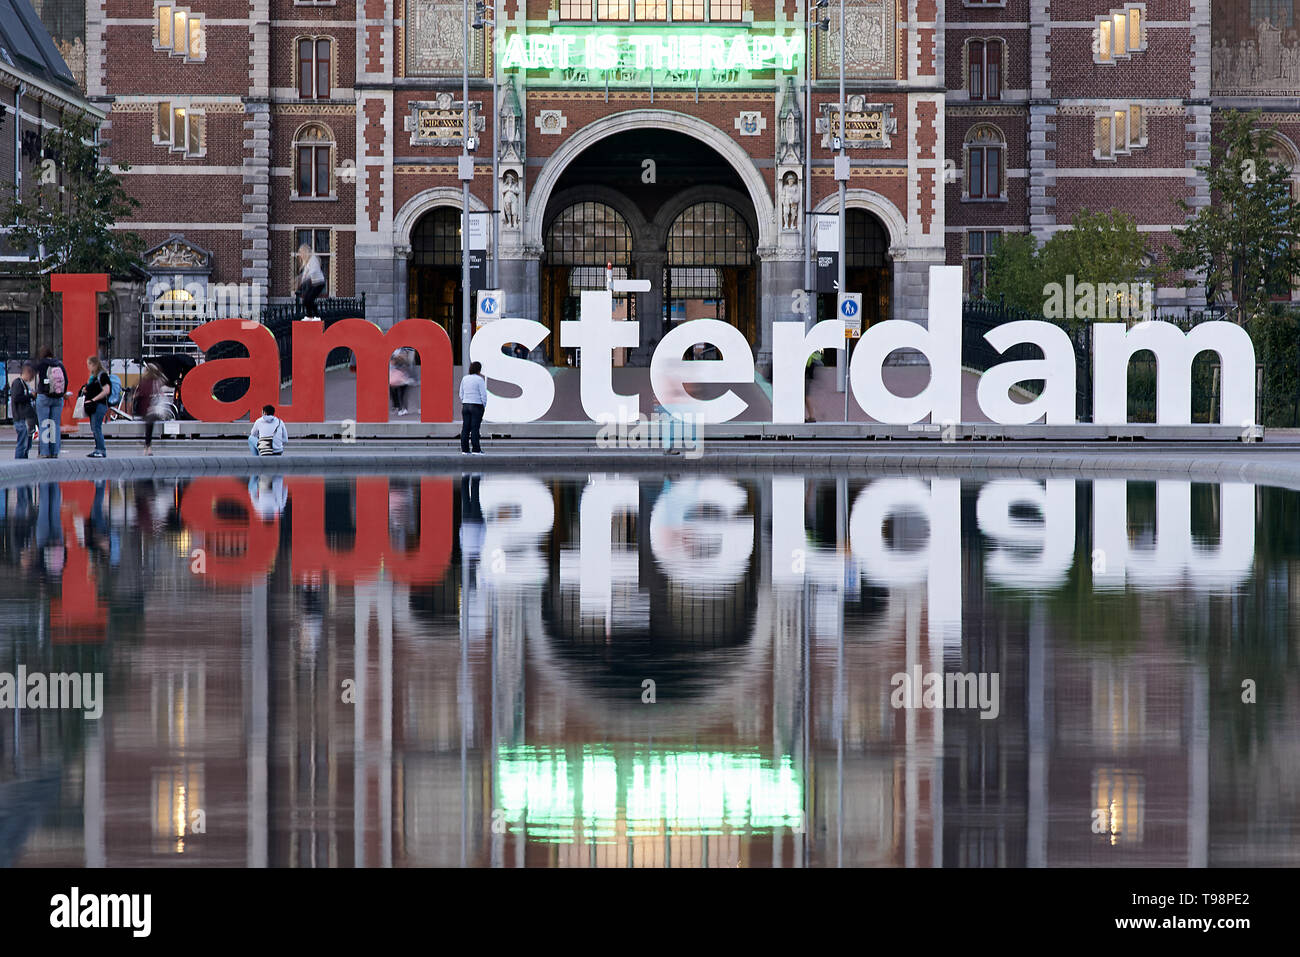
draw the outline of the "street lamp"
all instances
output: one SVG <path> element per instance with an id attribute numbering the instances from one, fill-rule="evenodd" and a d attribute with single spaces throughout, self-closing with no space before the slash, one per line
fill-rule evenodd
<path id="1" fill-rule="evenodd" d="M 838 134 L 839 155 L 836 159 L 835 176 L 838 183 L 839 247 L 838 266 L 837 309 L 839 296 L 845 293 L 846 275 L 846 185 L 848 177 L 848 159 L 846 151 L 845 105 L 845 23 L 844 0 L 840 0 L 839 17 L 839 79 Z M 845 418 L 847 422 L 848 402 L 847 384 L 848 372 L 849 344 L 846 340 L 844 350 L 844 361 L 837 365 L 837 390 L 845 393 Z"/>
<path id="2" fill-rule="evenodd" d="M 499 183 L 499 135 L 496 128 L 500 118 L 498 77 L 497 76 L 497 59 L 494 53 L 492 60 L 493 69 L 492 80 L 492 201 L 491 220 L 492 236 L 491 269 L 489 286 L 494 289 L 499 286 L 498 264 L 499 256 L 499 231 L 495 206 L 497 187 Z M 475 19 L 470 26 L 476 30 L 483 30 L 486 24 L 491 24 L 494 30 L 493 38 L 495 42 L 495 8 L 483 0 L 476 0 Z M 493 15 L 489 18 L 484 17 L 489 11 Z"/>
<path id="3" fill-rule="evenodd" d="M 816 0 L 815 5 L 807 12 L 816 14 L 817 20 L 811 23 L 805 17 L 805 96 L 804 111 L 805 117 L 804 158 L 804 218 L 805 272 L 804 291 L 810 301 L 813 294 L 813 261 L 815 245 L 815 221 L 811 214 L 812 196 L 812 111 L 813 107 L 812 86 L 812 65 L 809 53 L 813 44 L 808 42 L 808 30 L 829 31 L 829 18 L 821 16 L 821 12 L 828 4 L 830 0 Z M 805 316 L 805 330 L 815 321 L 815 307 Z"/>
<path id="4" fill-rule="evenodd" d="M 472 336 L 471 315 L 470 248 L 470 182 L 474 176 L 472 151 L 474 144 L 471 126 L 471 115 L 469 99 L 470 16 L 469 11 L 469 0 L 463 0 L 464 12 L 463 82 L 462 95 L 463 114 L 462 137 L 463 151 L 458 161 L 458 176 L 462 183 L 462 221 L 461 226 L 462 278 L 462 299 L 461 362 L 468 368 L 470 345 Z"/>

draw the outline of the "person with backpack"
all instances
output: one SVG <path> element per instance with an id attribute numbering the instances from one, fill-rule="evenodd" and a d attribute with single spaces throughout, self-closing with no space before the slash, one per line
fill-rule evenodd
<path id="1" fill-rule="evenodd" d="M 90 421 L 95 447 L 88 457 L 106 458 L 106 448 L 103 433 L 103 424 L 109 409 L 109 398 L 112 392 L 112 383 L 109 375 L 98 356 L 93 355 L 85 359 L 89 377 L 81 389 L 81 394 L 85 399 L 84 410 Z"/>
<path id="2" fill-rule="evenodd" d="M 67 371 L 48 345 L 40 350 L 36 371 L 36 392 L 35 405 L 39 440 L 38 453 L 40 458 L 57 458 L 61 451 L 61 421 L 64 403 L 68 389 Z"/>
<path id="3" fill-rule="evenodd" d="M 275 408 L 269 404 L 263 407 L 263 416 L 253 422 L 248 441 L 251 453 L 260 456 L 282 455 L 287 439 L 287 429 L 284 422 L 275 416 Z"/>
<path id="4" fill-rule="evenodd" d="M 35 365 L 30 361 L 25 361 L 22 366 L 20 377 L 13 380 L 10 387 L 11 413 L 17 438 L 15 454 L 15 459 L 27 459 L 32 443 L 33 432 L 36 426 L 37 416 L 34 400 Z"/>

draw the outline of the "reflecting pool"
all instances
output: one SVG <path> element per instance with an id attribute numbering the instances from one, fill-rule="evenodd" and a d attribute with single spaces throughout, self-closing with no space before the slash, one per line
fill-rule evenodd
<path id="1" fill-rule="evenodd" d="M 1300 865 L 1300 492 L 1236 482 L 754 474 L 231 477 L 49 484 L 0 490 L 0 864 L 11 866 L 829 866 Z"/>

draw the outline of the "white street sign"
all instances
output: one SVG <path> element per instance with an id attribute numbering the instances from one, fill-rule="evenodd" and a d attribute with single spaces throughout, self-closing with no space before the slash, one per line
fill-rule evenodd
<path id="1" fill-rule="evenodd" d="M 503 290 L 479 290 L 477 294 L 477 320 L 478 324 L 502 318 L 504 313 L 504 305 Z"/>
<path id="2" fill-rule="evenodd" d="M 862 318 L 862 293 L 840 292 L 838 298 L 838 317 L 844 322 L 845 338 L 857 338 L 861 336 Z"/>

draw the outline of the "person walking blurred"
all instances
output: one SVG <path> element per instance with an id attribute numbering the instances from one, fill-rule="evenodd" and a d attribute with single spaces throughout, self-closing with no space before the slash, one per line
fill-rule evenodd
<path id="1" fill-rule="evenodd" d="M 301 270 L 299 288 L 302 296 L 304 319 L 315 320 L 320 319 L 316 314 L 316 300 L 324 290 L 326 283 L 319 257 L 306 244 L 302 244 L 297 252 Z"/>
<path id="2" fill-rule="evenodd" d="M 136 416 L 143 419 L 145 426 L 144 455 L 152 455 L 152 447 L 153 435 L 156 424 L 163 416 L 166 397 L 163 391 L 163 375 L 157 366 L 149 363 L 144 366 L 141 380 L 137 386 L 134 399 Z"/>
<path id="3" fill-rule="evenodd" d="M 390 404 L 398 416 L 404 416 L 408 414 L 406 406 L 406 396 L 413 379 L 410 370 L 409 362 L 405 356 L 399 353 L 390 360 Z"/>
<path id="4" fill-rule="evenodd" d="M 103 424 L 109 409 L 108 399 L 113 387 L 109 375 L 98 356 L 92 355 L 85 360 L 89 378 L 80 391 L 85 400 L 84 411 L 89 418 L 96 448 L 87 457 L 106 458 L 106 448 L 103 432 Z"/>

